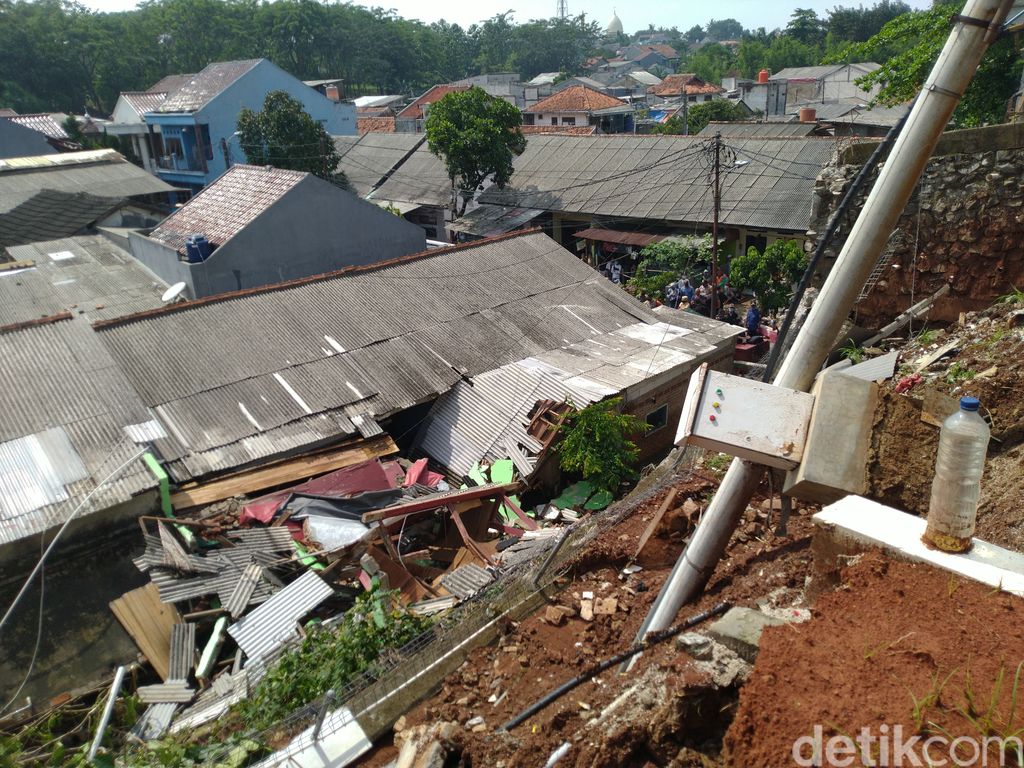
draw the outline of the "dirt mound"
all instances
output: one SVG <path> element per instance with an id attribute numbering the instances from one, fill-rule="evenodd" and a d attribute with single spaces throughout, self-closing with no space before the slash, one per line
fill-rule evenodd
<path id="1" fill-rule="evenodd" d="M 1019 504 L 1024 492 L 1024 374 L 1024 316 L 1016 314 L 1024 303 L 1000 302 L 982 312 L 966 315 L 963 323 L 954 324 L 945 329 L 924 331 L 903 347 L 899 376 L 883 384 L 875 416 L 872 448 L 868 470 L 870 498 L 921 516 L 927 513 L 939 435 L 937 424 L 962 395 L 979 397 L 992 431 L 978 514 L 977 536 L 1002 546 L 1024 551 L 1024 521 Z M 949 353 L 920 372 L 920 380 L 913 378 L 919 359 L 951 345 Z"/>
<path id="2" fill-rule="evenodd" d="M 1024 708 L 1017 699 L 1024 655 L 1024 600 L 960 579 L 926 566 L 891 562 L 874 553 L 846 572 L 842 588 L 818 599 L 810 624 L 767 628 L 754 672 L 741 693 L 739 710 L 724 740 L 728 763 L 739 768 L 794 766 L 793 744 L 802 737 L 813 737 L 817 724 L 823 737 L 857 737 L 866 726 L 878 737 L 900 725 L 905 738 L 918 735 L 951 741 L 960 736 L 975 738 L 1019 732 L 1024 723 Z M 836 765 L 868 765 L 883 755 L 881 742 L 849 763 L 834 761 Z M 971 747 L 965 741 L 956 756 L 966 760 Z M 999 765 L 990 754 L 990 762 L 958 763 L 964 765 Z M 809 760 L 813 749 L 807 742 L 800 753 Z M 907 765 L 925 765 L 918 743 L 918 762 L 903 762 Z M 940 760 L 940 745 L 936 742 L 933 758 Z M 941 756 L 954 764 L 947 748 Z M 1016 766 L 1017 755 L 1007 757 Z"/>

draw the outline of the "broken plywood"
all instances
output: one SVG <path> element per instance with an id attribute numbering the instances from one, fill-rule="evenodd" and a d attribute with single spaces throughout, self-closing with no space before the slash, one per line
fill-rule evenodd
<path id="1" fill-rule="evenodd" d="M 151 583 L 143 587 L 130 591 L 110 603 L 110 607 L 115 616 L 163 680 L 169 680 L 169 668 L 172 626 L 182 623 L 181 615 L 173 605 L 161 603 L 159 592 L 155 584 Z"/>

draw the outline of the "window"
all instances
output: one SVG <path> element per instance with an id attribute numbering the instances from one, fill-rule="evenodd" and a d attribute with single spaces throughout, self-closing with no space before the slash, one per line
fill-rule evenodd
<path id="1" fill-rule="evenodd" d="M 645 420 L 648 426 L 648 434 L 658 430 L 667 425 L 667 404 L 647 414 Z"/>
<path id="2" fill-rule="evenodd" d="M 576 126 L 576 121 L 575 117 L 562 117 L 562 125 L 572 126 Z"/>
<path id="3" fill-rule="evenodd" d="M 558 125 L 558 120 L 557 116 L 554 116 L 550 118 L 550 123 L 553 127 Z"/>
<path id="4" fill-rule="evenodd" d="M 748 234 L 745 239 L 745 247 L 744 254 L 752 247 L 756 248 L 758 252 L 763 254 L 767 246 L 768 242 L 766 236 L 753 236 Z"/>

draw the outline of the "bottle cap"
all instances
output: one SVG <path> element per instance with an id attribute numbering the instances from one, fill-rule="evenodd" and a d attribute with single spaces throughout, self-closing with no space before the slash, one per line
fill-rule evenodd
<path id="1" fill-rule="evenodd" d="M 960 400 L 960 406 L 961 410 L 974 412 L 979 410 L 980 404 L 979 399 L 972 397 L 962 397 Z"/>

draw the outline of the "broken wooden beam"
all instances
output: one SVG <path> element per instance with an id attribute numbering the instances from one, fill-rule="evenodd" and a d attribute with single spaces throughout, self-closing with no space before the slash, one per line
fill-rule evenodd
<path id="1" fill-rule="evenodd" d="M 674 501 L 678 493 L 678 488 L 673 487 L 666 496 L 655 515 L 651 520 L 641 537 L 634 555 L 632 559 L 636 560 L 640 555 L 651 537 L 657 529 L 661 522 L 665 514 Z"/>

